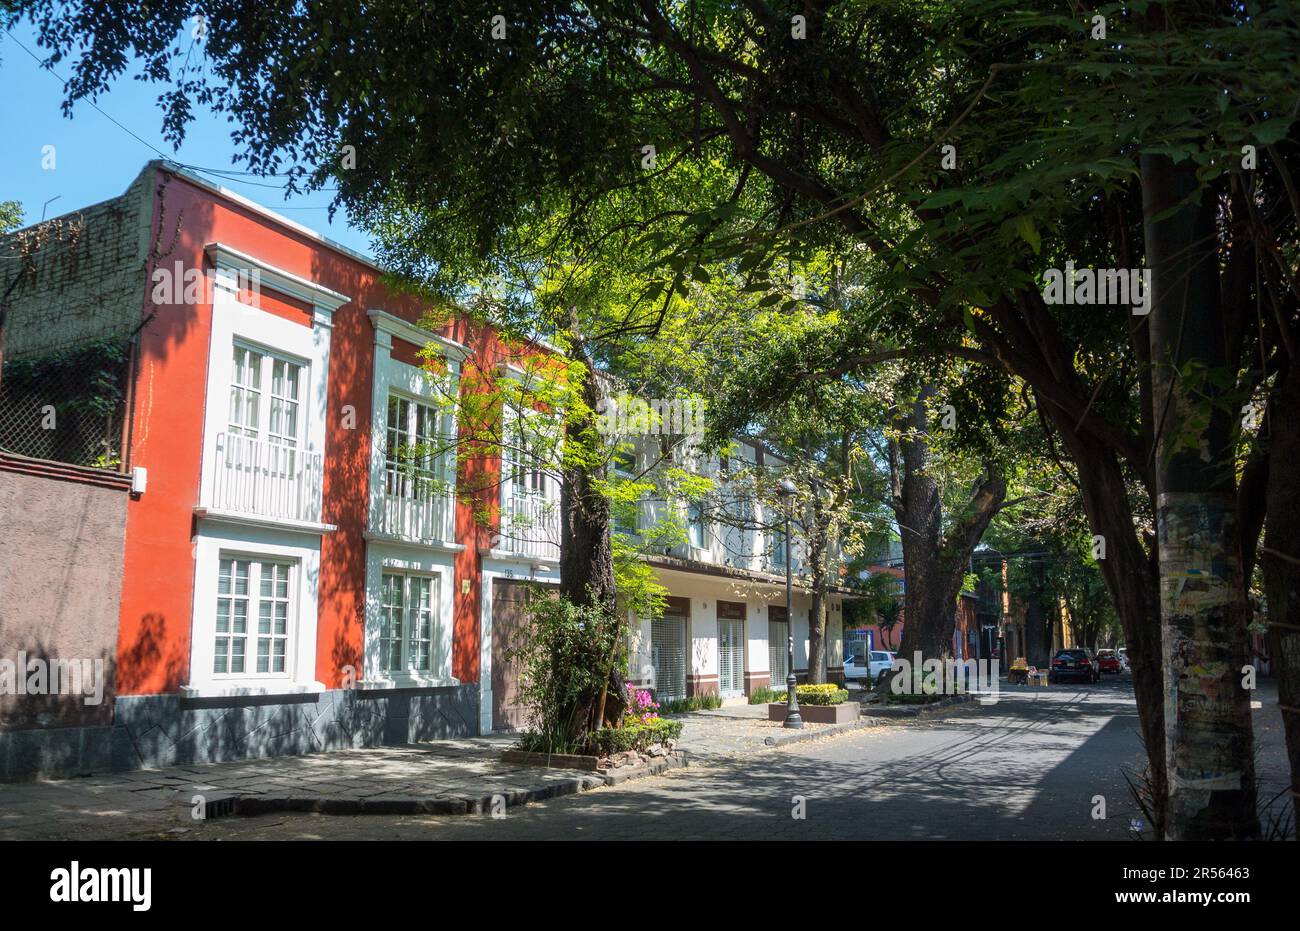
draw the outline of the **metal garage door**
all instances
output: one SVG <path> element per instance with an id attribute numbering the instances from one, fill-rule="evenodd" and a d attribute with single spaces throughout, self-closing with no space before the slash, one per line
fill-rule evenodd
<path id="1" fill-rule="evenodd" d="M 666 615 L 651 622 L 651 661 L 654 671 L 654 688 L 656 700 L 661 701 L 684 698 L 686 694 L 687 651 L 686 646 L 686 618 L 678 616 Z"/>

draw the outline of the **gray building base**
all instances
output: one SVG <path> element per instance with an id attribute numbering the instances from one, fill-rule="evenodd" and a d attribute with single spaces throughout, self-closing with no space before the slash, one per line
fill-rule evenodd
<path id="1" fill-rule="evenodd" d="M 112 725 L 0 731 L 0 781 L 63 777 L 195 763 L 220 762 L 472 736 L 479 734 L 479 684 L 468 683 L 444 689 L 334 690 L 299 696 L 265 696 L 215 699 L 188 699 L 175 695 L 117 697 Z"/>

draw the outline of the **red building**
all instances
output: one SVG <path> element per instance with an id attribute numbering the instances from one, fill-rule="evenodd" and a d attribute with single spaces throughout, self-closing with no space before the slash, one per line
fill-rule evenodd
<path id="1" fill-rule="evenodd" d="M 94 336 L 94 326 L 131 334 L 120 437 L 107 468 L 54 470 L 35 456 L 7 456 L 0 477 L 112 486 L 88 507 L 125 521 L 120 540 L 94 552 L 98 576 L 74 553 L 67 584 L 108 595 L 39 643 L 45 655 L 68 657 L 88 648 L 71 636 L 72 629 L 115 630 L 105 709 L 88 718 L 49 703 L 39 732 L 0 698 L 1 775 L 129 768 L 475 734 L 491 728 L 493 717 L 491 614 L 494 581 L 558 578 L 554 525 L 532 521 L 528 535 L 510 529 L 521 493 L 495 457 L 459 463 L 453 451 L 403 464 L 395 451 L 453 435 L 467 371 L 512 373 L 537 347 L 508 351 L 494 333 L 456 314 L 431 325 L 428 305 L 384 286 L 382 271 L 363 257 L 169 163 L 152 162 L 123 196 L 70 218 L 96 257 L 115 256 L 110 283 L 102 261 L 75 268 L 51 255 L 14 291 L 8 361 Z M 39 593 L 14 588 L 0 615 L 16 621 L 50 615 Z M 528 506 L 536 517 L 558 495 L 552 480 L 527 475 Z M 35 568 L 21 553 L 25 539 L 10 538 L 0 576 L 19 579 Z M 0 651 L 13 655 L 40 640 L 35 627 L 9 624 Z M 94 308 L 94 313 L 50 315 L 59 303 Z M 41 527 L 33 522 L 20 529 L 35 540 Z"/>

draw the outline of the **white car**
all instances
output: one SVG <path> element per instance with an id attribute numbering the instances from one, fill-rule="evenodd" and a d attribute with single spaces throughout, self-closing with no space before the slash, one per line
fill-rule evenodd
<path id="1" fill-rule="evenodd" d="M 874 683 L 882 672 L 889 671 L 892 667 L 894 656 L 893 652 L 874 650 L 860 655 L 851 655 L 845 658 L 844 667 L 844 676 L 846 680 L 867 680 Z"/>

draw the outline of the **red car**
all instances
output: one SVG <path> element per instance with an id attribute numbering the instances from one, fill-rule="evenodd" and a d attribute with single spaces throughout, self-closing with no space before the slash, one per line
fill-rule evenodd
<path id="1" fill-rule="evenodd" d="M 1119 674 L 1122 670 L 1122 663 L 1116 651 L 1109 649 L 1097 650 L 1098 663 L 1102 672 L 1107 673 Z"/>

